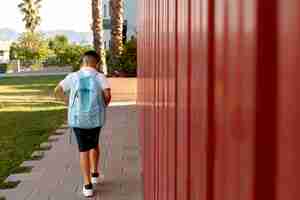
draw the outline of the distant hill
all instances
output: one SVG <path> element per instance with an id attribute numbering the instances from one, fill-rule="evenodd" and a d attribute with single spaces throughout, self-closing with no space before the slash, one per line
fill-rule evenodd
<path id="1" fill-rule="evenodd" d="M 6 28 L 0 28 L 0 41 L 5 41 L 16 40 L 19 34 L 14 30 Z"/>
<path id="2" fill-rule="evenodd" d="M 71 30 L 54 30 L 52 31 L 42 31 L 45 35 L 48 38 L 53 37 L 56 35 L 63 35 L 67 36 L 70 41 L 76 43 L 92 44 L 92 33 L 86 32 L 78 32 Z M 21 34 L 16 31 L 11 29 L 5 28 L 0 28 L 0 41 L 12 41 L 17 39 L 19 34 Z"/>
<path id="3" fill-rule="evenodd" d="M 70 30 L 55 30 L 53 31 L 47 31 L 43 32 L 47 38 L 52 37 L 53 37 L 57 35 L 63 35 L 67 36 L 70 41 L 73 42 L 78 43 L 82 43 L 87 44 L 85 43 L 91 44 L 93 38 L 92 33 L 86 32 L 78 32 Z"/>

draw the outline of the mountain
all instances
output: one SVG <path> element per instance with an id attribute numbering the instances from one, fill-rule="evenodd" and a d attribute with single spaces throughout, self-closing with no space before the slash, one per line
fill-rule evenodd
<path id="1" fill-rule="evenodd" d="M 19 34 L 19 32 L 18 34 L 15 30 L 7 28 L 0 28 L 0 41 L 7 41 L 16 40 Z"/>
<path id="2" fill-rule="evenodd" d="M 70 41 L 76 43 L 92 44 L 92 33 L 90 32 L 78 32 L 71 30 L 54 30 L 52 31 L 42 31 L 42 32 L 45 36 L 45 37 L 49 38 L 53 37 L 57 35 L 63 35 L 67 36 Z M 9 41 L 16 40 L 18 37 L 20 33 L 19 33 L 12 29 L 4 28 L 0 28 L 0 41 Z"/>
<path id="3" fill-rule="evenodd" d="M 78 43 L 91 44 L 93 38 L 92 33 L 88 32 L 78 32 L 71 30 L 56 30 L 52 31 L 43 31 L 43 32 L 47 38 L 49 38 L 53 37 L 57 35 L 63 35 L 67 36 L 67 37 L 71 42 Z"/>

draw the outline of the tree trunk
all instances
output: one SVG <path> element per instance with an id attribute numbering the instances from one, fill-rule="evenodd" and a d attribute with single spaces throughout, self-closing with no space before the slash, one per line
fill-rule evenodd
<path id="1" fill-rule="evenodd" d="M 101 59 L 99 65 L 99 71 L 104 72 L 102 73 L 107 74 L 107 68 L 106 64 L 105 51 L 103 47 L 103 29 L 102 10 L 102 0 L 92 0 L 92 16 L 93 20 L 92 25 L 93 37 L 93 41 L 94 47 L 98 54 L 100 55 Z"/>
<path id="2" fill-rule="evenodd" d="M 112 39 L 112 62 L 115 64 L 117 60 L 121 55 L 123 50 L 123 33 L 124 13 L 124 1 L 122 0 L 112 0 L 112 5 L 111 3 L 112 9 L 111 7 L 112 13 L 112 33 L 111 31 Z"/>

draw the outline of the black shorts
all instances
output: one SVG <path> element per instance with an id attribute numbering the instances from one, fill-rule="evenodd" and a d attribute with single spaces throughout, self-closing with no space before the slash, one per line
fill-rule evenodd
<path id="1" fill-rule="evenodd" d="M 102 127 L 96 127 L 98 128 L 89 129 L 73 128 L 77 141 L 79 149 L 80 152 L 84 152 L 88 151 L 97 147 L 99 143 L 99 139 L 101 128 Z"/>

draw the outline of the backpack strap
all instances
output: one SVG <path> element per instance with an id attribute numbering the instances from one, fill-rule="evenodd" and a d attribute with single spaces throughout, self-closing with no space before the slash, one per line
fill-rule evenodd
<path id="1" fill-rule="evenodd" d="M 78 88 L 79 87 L 75 86 L 76 90 L 76 92 L 75 90 L 72 97 L 72 101 L 70 103 L 70 108 L 72 108 L 74 106 L 76 98 L 78 98 L 79 93 Z M 76 79 L 77 79 L 76 84 L 78 84 L 79 80 L 80 80 L 80 76 L 81 74 L 79 73 L 82 73 L 81 70 L 75 73 Z"/>
<path id="2" fill-rule="evenodd" d="M 99 88 L 100 90 L 101 88 L 101 86 L 98 80 L 97 81 L 98 72 L 95 72 L 93 75 L 93 77 L 97 83 L 97 85 Z"/>

